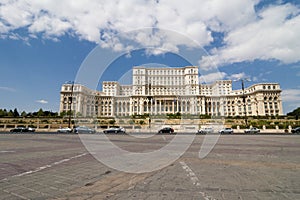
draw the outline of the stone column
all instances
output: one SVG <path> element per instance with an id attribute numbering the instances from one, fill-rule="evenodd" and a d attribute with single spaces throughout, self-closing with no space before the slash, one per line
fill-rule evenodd
<path id="1" fill-rule="evenodd" d="M 205 115 L 206 113 L 205 103 L 205 99 L 203 98 L 201 98 L 201 114 Z"/>
<path id="2" fill-rule="evenodd" d="M 161 101 L 163 100 L 159 100 L 159 114 L 162 114 L 162 102 Z"/>
<path id="3" fill-rule="evenodd" d="M 172 113 L 175 113 L 175 104 L 173 99 L 172 104 Z"/>

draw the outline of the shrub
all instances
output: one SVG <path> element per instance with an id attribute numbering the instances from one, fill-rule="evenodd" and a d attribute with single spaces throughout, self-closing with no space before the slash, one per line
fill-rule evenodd
<path id="1" fill-rule="evenodd" d="M 113 125 L 113 123 L 114 125 L 116 121 L 113 119 L 111 120 L 109 120 L 109 124 Z"/>

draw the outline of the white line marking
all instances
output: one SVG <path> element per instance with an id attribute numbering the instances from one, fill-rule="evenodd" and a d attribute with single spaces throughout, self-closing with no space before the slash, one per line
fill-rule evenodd
<path id="1" fill-rule="evenodd" d="M 14 153 L 15 151 L 6 150 L 8 151 L 4 150 L 2 151 L 0 151 L 0 153 Z"/>
<path id="2" fill-rule="evenodd" d="M 30 199 L 18 194 L 14 193 L 15 192 L 10 192 L 6 190 L 2 190 L 5 192 L 13 195 L 14 196 L 19 198 L 22 199 L 30 200 Z"/>
<path id="3" fill-rule="evenodd" d="M 200 182 L 197 176 L 196 175 L 188 165 L 183 161 L 180 162 L 180 163 L 183 169 L 187 172 L 187 176 L 190 177 L 191 180 L 193 184 L 194 185 L 198 187 L 200 187 Z M 199 193 L 200 193 L 202 197 L 206 200 L 215 200 L 215 199 L 208 195 L 203 192 L 200 191 Z"/>
<path id="4" fill-rule="evenodd" d="M 81 154 L 65 159 L 55 162 L 54 163 L 39 167 L 34 170 L 32 170 L 18 174 L 11 176 L 12 177 L 19 177 L 30 174 L 35 173 L 40 171 L 54 166 L 71 160 L 74 159 L 87 155 L 89 153 L 85 153 Z M 9 178 L 4 178 L 6 179 L 2 179 L 2 180 L 6 180 Z"/>

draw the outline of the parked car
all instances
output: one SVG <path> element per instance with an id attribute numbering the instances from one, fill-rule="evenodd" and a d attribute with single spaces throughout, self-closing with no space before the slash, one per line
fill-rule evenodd
<path id="1" fill-rule="evenodd" d="M 207 127 L 205 128 L 200 129 L 196 132 L 199 134 L 204 134 L 213 133 L 214 132 L 213 128 L 209 127 Z"/>
<path id="2" fill-rule="evenodd" d="M 297 127 L 293 129 L 290 131 L 293 133 L 300 133 L 300 127 Z"/>
<path id="3" fill-rule="evenodd" d="M 74 129 L 74 133 L 96 133 L 96 130 L 85 126 L 79 126 L 75 128 Z"/>
<path id="4" fill-rule="evenodd" d="M 122 127 L 113 127 L 103 130 L 104 135 L 105 134 L 110 133 L 126 133 L 126 130 Z"/>
<path id="5" fill-rule="evenodd" d="M 174 133 L 174 129 L 170 127 L 166 127 L 161 129 L 157 132 L 160 133 Z"/>
<path id="6" fill-rule="evenodd" d="M 254 133 L 259 133 L 260 131 L 261 130 L 255 127 L 251 127 L 250 129 L 247 129 L 243 132 L 246 133 L 252 134 L 251 133 L 253 134 Z"/>
<path id="7" fill-rule="evenodd" d="M 219 133 L 222 134 L 232 134 L 233 133 L 233 129 L 231 128 L 224 128 L 220 130 Z"/>
<path id="8" fill-rule="evenodd" d="M 28 132 L 35 132 L 35 128 L 30 127 L 26 128 L 28 129 Z"/>
<path id="9" fill-rule="evenodd" d="M 21 127 L 17 127 L 12 129 L 11 128 L 10 132 L 34 132 L 35 130 L 36 129 L 29 127 L 31 128 Z"/>
<path id="10" fill-rule="evenodd" d="M 65 127 L 58 129 L 57 132 L 60 133 L 71 133 L 72 131 L 72 129 L 67 127 Z"/>

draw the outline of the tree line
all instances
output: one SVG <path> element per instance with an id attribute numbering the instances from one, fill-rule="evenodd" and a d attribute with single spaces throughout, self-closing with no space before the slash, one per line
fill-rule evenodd
<path id="1" fill-rule="evenodd" d="M 20 113 L 16 108 L 13 110 L 0 109 L 0 117 L 57 117 L 59 113 L 50 111 L 45 111 L 41 108 L 36 112 L 27 112 L 23 111 Z"/>
<path id="2" fill-rule="evenodd" d="M 300 107 L 298 107 L 298 108 L 294 110 L 291 112 L 287 113 L 288 116 L 294 116 L 298 121 L 298 119 L 300 115 Z"/>
<path id="3" fill-rule="evenodd" d="M 58 116 L 62 117 L 70 115 L 70 111 L 66 112 L 62 112 L 59 116 L 58 112 L 46 111 L 45 111 L 41 108 L 36 112 L 27 112 L 23 111 L 20 113 L 16 108 L 13 110 L 0 109 L 0 117 L 58 117 Z M 296 117 L 297 121 L 300 116 L 300 107 L 298 107 L 291 112 L 287 113 L 287 116 L 291 116 Z M 168 114 L 168 117 L 171 118 L 180 118 L 180 113 L 175 113 L 177 114 Z M 144 114 L 142 118 L 146 118 L 149 117 L 149 113 L 148 115 Z M 133 116 L 133 118 L 140 117 L 142 116 Z M 76 114 L 79 116 L 82 114 L 78 113 Z M 73 113 L 74 112 L 71 112 L 71 116 Z M 203 116 L 201 116 L 199 117 L 203 118 Z"/>

